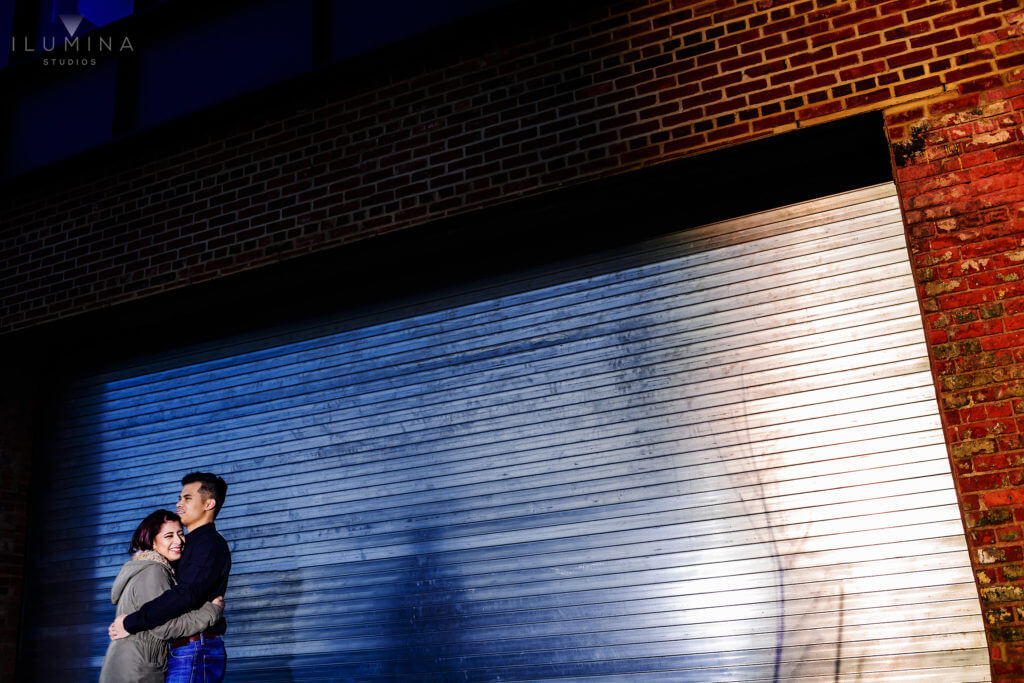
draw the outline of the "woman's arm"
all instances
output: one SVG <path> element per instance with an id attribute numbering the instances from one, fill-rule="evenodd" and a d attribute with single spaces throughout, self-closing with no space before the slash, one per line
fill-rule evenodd
<path id="1" fill-rule="evenodd" d="M 201 633 L 219 620 L 224 608 L 208 601 L 197 609 L 185 613 L 153 628 L 149 631 L 162 641 Z M 139 605 L 161 594 L 172 585 L 171 577 L 166 569 L 159 565 L 155 565 L 140 572 L 133 580 L 131 588 L 133 592 L 133 603 Z"/>

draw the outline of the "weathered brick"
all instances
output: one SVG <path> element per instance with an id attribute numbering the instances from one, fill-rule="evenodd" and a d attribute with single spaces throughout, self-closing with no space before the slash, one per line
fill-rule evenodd
<path id="1" fill-rule="evenodd" d="M 988 526 L 1006 523 L 1013 520 L 1012 512 L 1008 509 L 1004 508 L 997 508 L 984 511 L 976 514 L 972 526 Z"/>
<path id="2" fill-rule="evenodd" d="M 985 611 L 985 619 L 989 624 L 993 624 L 1011 622 L 1014 620 L 1014 615 L 1011 610 L 1004 608 L 997 608 L 995 609 L 990 609 Z"/>
<path id="3" fill-rule="evenodd" d="M 1003 642 L 1013 642 L 1024 641 L 1024 627 L 1014 626 L 1005 626 L 1005 627 L 992 628 L 993 635 Z"/>
<path id="4" fill-rule="evenodd" d="M 960 443 L 952 444 L 950 448 L 951 453 L 954 458 L 964 458 L 973 456 L 980 453 L 993 453 L 996 448 L 995 440 L 991 438 L 984 438 Z"/>

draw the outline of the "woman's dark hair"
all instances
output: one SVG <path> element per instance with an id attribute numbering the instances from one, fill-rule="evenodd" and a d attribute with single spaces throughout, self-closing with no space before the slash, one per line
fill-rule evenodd
<path id="1" fill-rule="evenodd" d="M 152 550 L 154 541 L 165 522 L 171 521 L 180 523 L 180 517 L 172 511 L 161 509 L 150 514 L 139 524 L 132 537 L 129 553 L 134 553 L 143 550 Z"/>

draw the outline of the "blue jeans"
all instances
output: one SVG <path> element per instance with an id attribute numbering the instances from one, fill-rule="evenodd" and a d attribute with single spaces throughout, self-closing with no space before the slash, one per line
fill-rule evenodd
<path id="1" fill-rule="evenodd" d="M 221 637 L 205 638 L 171 650 L 165 683 L 220 683 L 224 677 L 226 665 L 226 652 Z"/>

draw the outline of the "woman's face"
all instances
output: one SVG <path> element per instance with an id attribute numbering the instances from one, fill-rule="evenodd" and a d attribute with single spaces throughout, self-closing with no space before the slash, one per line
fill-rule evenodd
<path id="1" fill-rule="evenodd" d="M 180 559 L 184 543 L 184 535 L 182 525 L 174 521 L 165 521 L 161 527 L 153 543 L 153 550 L 157 552 L 173 563 Z"/>

